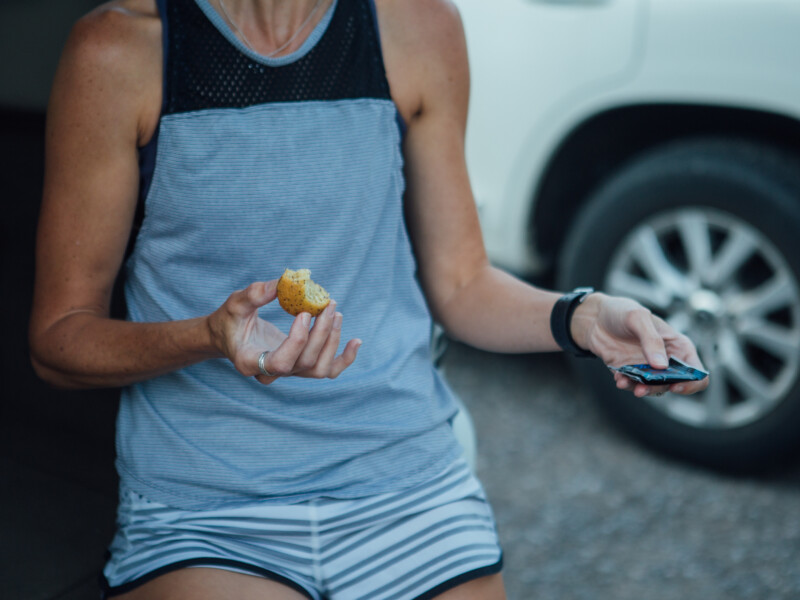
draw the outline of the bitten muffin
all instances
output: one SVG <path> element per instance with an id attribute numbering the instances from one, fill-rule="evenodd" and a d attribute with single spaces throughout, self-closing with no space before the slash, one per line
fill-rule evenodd
<path id="1" fill-rule="evenodd" d="M 314 317 L 318 316 L 330 303 L 330 297 L 327 291 L 310 279 L 310 269 L 299 269 L 295 271 L 287 268 L 279 280 L 277 286 L 278 299 L 281 307 L 289 313 L 295 316 L 303 312 L 308 312 Z"/>

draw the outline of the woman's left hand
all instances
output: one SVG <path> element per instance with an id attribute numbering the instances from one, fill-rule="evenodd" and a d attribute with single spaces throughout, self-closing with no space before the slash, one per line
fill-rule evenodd
<path id="1" fill-rule="evenodd" d="M 581 347 L 589 349 L 608 366 L 648 363 L 656 368 L 667 368 L 669 356 L 673 356 L 691 366 L 703 368 L 694 345 L 688 337 L 676 331 L 662 319 L 656 316 L 636 302 L 626 298 L 610 296 L 596 292 L 587 297 L 574 313 L 572 323 L 573 338 Z M 618 388 L 631 391 L 638 397 L 662 394 L 667 391 L 687 395 L 701 391 L 708 386 L 709 377 L 699 381 L 678 383 L 667 386 L 655 386 L 639 383 L 615 371 L 614 376 Z"/>

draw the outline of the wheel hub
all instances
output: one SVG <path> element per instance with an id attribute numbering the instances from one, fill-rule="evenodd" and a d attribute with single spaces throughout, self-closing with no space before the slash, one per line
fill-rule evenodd
<path id="1" fill-rule="evenodd" d="M 691 294 L 688 300 L 687 305 L 691 317 L 694 324 L 704 329 L 716 329 L 724 319 L 726 315 L 725 305 L 719 295 L 712 291 L 704 289 L 698 289 Z"/>

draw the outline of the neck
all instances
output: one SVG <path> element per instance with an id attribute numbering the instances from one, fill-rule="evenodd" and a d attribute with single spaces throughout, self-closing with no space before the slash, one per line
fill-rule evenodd
<path id="1" fill-rule="evenodd" d="M 240 38 L 255 51 L 261 54 L 278 56 L 291 53 L 301 46 L 310 33 L 322 18 L 333 0 L 211 0 L 215 8 L 229 23 Z"/>

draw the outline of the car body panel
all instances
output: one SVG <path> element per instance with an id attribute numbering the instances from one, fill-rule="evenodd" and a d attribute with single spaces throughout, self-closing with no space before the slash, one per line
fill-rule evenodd
<path id="1" fill-rule="evenodd" d="M 530 225 L 537 192 L 552 156 L 575 129 L 594 116 L 619 107 L 668 103 L 752 109 L 800 119 L 800 78 L 795 77 L 800 54 L 800 4 L 778 0 L 613 0 L 593 2 L 537 2 L 530 0 L 502 0 L 490 3 L 480 0 L 457 0 L 465 27 L 472 69 L 472 99 L 467 139 L 467 158 L 488 252 L 493 262 L 518 273 L 535 274 L 550 266 L 537 252 Z M 514 69 L 531 72 L 530 78 L 514 76 Z M 513 65 L 512 70 L 496 68 L 498 64 Z M 505 40 L 525 40 L 524 46 Z M 503 40 L 496 38 L 502 24 Z"/>
<path id="2" fill-rule="evenodd" d="M 495 261 L 517 267 L 532 268 L 534 264 L 514 264 L 527 255 L 525 229 L 509 225 L 526 222 L 533 190 L 536 184 L 530 165 L 545 163 L 550 140 L 554 140 L 560 132 L 555 122 L 566 106 L 585 96 L 591 96 L 590 89 L 612 87 L 629 77 L 636 46 L 636 20 L 642 18 L 640 0 L 580 3 L 580 10 L 573 4 L 516 0 L 459 0 L 457 4 L 466 28 L 472 75 L 472 86 L 467 147 L 467 159 L 486 240 Z M 470 139 L 497 139 L 499 144 L 484 145 L 471 144 Z M 590 64 L 585 59 L 587 54 L 597 57 Z"/>

